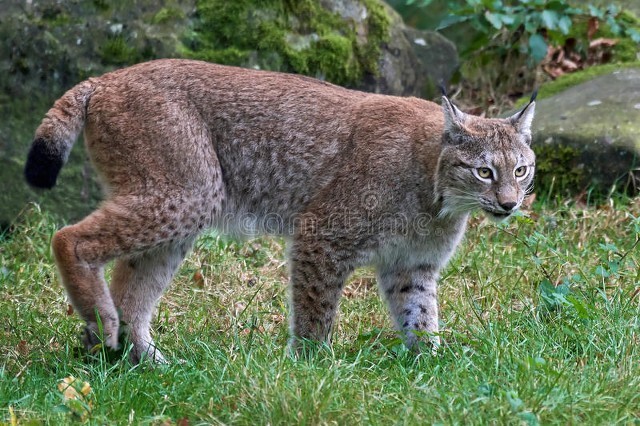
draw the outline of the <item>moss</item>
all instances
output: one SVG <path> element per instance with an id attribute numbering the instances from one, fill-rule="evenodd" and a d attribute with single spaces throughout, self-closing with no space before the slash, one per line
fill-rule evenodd
<path id="1" fill-rule="evenodd" d="M 583 190 L 587 184 L 584 169 L 576 166 L 580 161 L 581 152 L 579 149 L 571 146 L 552 144 L 554 145 L 534 145 L 533 148 L 536 155 L 536 192 L 543 194 L 558 194 L 563 196 L 569 194 L 574 194 Z"/>
<path id="2" fill-rule="evenodd" d="M 185 56 L 220 63 L 304 74 L 327 79 L 332 82 L 344 85 L 355 85 L 367 74 L 377 74 L 381 45 L 389 36 L 389 19 L 382 4 L 377 0 L 362 0 L 367 10 L 367 17 L 363 23 L 353 22 L 322 7 L 319 0 L 264 0 L 239 0 L 232 2 L 221 0 L 198 0 L 197 5 L 198 24 L 184 38 Z M 366 41 L 358 38 L 358 25 L 365 27 Z"/>
<path id="3" fill-rule="evenodd" d="M 100 11 L 105 12 L 110 9 L 110 5 L 108 0 L 93 0 L 93 5 L 96 9 Z"/>
<path id="4" fill-rule="evenodd" d="M 367 18 L 368 36 L 371 41 L 365 45 L 360 55 L 365 62 L 365 68 L 375 75 L 378 75 L 378 59 L 381 53 L 381 44 L 389 40 L 389 28 L 390 20 L 384 7 L 378 0 L 364 0 L 363 2 L 369 13 Z"/>
<path id="5" fill-rule="evenodd" d="M 640 61 L 633 62 L 599 65 L 590 67 L 580 71 L 563 75 L 555 80 L 544 84 L 539 88 L 538 99 L 542 99 L 551 97 L 569 88 L 591 80 L 597 77 L 608 74 L 626 68 L 640 68 Z M 519 99 L 515 104 L 516 109 L 526 104 L 529 100 L 529 95 Z"/>
<path id="6" fill-rule="evenodd" d="M 108 65 L 122 65 L 135 63 L 140 56 L 136 49 L 129 44 L 124 36 L 118 35 L 110 38 L 99 48 L 99 53 L 103 62 Z"/>
<path id="7" fill-rule="evenodd" d="M 151 19 L 151 23 L 155 25 L 168 23 L 177 20 L 181 20 L 186 18 L 185 13 L 178 7 L 169 6 L 161 8 Z"/>
<path id="8" fill-rule="evenodd" d="M 71 24 L 73 21 L 72 17 L 68 14 L 58 9 L 45 9 L 42 14 L 42 20 L 41 22 L 46 24 L 50 28 L 60 27 Z"/>

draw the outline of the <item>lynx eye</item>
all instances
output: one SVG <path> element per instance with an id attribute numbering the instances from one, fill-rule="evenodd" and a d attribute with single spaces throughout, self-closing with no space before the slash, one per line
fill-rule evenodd
<path id="1" fill-rule="evenodd" d="M 522 177 L 526 175 L 527 171 L 527 167 L 525 166 L 521 166 L 517 168 L 516 168 L 514 172 L 515 177 Z"/>
<path id="2" fill-rule="evenodd" d="M 479 177 L 485 179 L 491 179 L 492 177 L 492 170 L 489 168 L 485 167 L 481 167 L 476 170 Z"/>

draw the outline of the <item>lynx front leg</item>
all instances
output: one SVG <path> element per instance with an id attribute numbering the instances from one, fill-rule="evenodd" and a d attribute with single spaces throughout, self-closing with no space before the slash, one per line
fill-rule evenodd
<path id="1" fill-rule="evenodd" d="M 153 361 L 157 363 L 165 363 L 163 355 L 156 347 L 150 333 L 150 324 L 157 301 L 171 281 L 175 272 L 193 243 L 193 237 L 188 239 L 148 251 L 142 254 L 120 259 L 116 262 L 110 289 L 115 305 L 121 311 L 121 320 L 128 325 L 128 337 L 133 346 L 130 356 L 133 363 L 138 363 L 145 354 Z"/>
<path id="2" fill-rule="evenodd" d="M 336 251 L 327 243 L 315 241 L 311 242 L 299 242 L 294 243 L 290 254 L 291 270 L 291 318 L 290 322 L 292 335 L 290 345 L 292 349 L 297 350 L 300 339 L 307 339 L 321 342 L 330 340 L 330 334 L 344 283 L 349 273 L 352 269 L 347 259 L 335 255 Z"/>
<path id="3" fill-rule="evenodd" d="M 427 339 L 434 347 L 438 347 L 440 343 L 438 317 L 437 284 L 437 273 L 431 265 L 422 265 L 417 267 L 407 268 L 378 268 L 378 279 L 380 287 L 385 297 L 397 328 L 403 332 L 407 346 L 412 347 L 419 341 Z"/>

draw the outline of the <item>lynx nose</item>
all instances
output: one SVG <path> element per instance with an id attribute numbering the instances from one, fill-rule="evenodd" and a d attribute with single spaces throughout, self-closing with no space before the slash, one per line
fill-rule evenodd
<path id="1" fill-rule="evenodd" d="M 500 207 L 506 211 L 507 212 L 509 212 L 514 209 L 517 204 L 516 202 L 506 202 L 504 203 L 499 203 Z"/>

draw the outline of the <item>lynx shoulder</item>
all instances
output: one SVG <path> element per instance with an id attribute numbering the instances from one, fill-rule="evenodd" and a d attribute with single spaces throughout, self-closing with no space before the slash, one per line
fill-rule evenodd
<path id="1" fill-rule="evenodd" d="M 86 150 L 104 186 L 106 198 L 100 208 L 75 225 L 64 227 L 55 234 L 52 244 L 60 276 L 73 305 L 86 322 L 85 344 L 90 347 L 102 339 L 109 347 L 117 348 L 120 322 L 127 323 L 135 363 L 146 353 L 158 363 L 164 360 L 150 335 L 150 322 L 156 303 L 198 234 L 208 227 L 239 235 L 273 234 L 285 236 L 289 245 L 292 345 L 304 339 L 328 340 L 344 282 L 354 268 L 371 263 L 377 270 L 379 286 L 394 321 L 410 346 L 427 334 L 435 345 L 439 340 L 436 281 L 440 270 L 446 264 L 464 233 L 468 213 L 477 208 L 500 220 L 518 210 L 534 176 L 535 158 L 530 146 L 534 101 L 508 119 L 487 119 L 464 114 L 444 96 L 442 107 L 424 100 L 362 93 L 301 76 L 241 69 L 185 60 L 159 60 L 133 66 L 82 82 L 62 96 L 49 111 L 36 132 L 25 167 L 26 180 L 34 187 L 52 188 L 78 134 L 84 129 Z M 115 265 L 110 286 L 103 279 L 103 266 L 114 259 Z M 104 333 L 98 336 L 98 316 Z"/>

